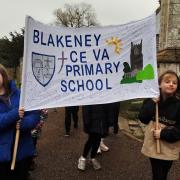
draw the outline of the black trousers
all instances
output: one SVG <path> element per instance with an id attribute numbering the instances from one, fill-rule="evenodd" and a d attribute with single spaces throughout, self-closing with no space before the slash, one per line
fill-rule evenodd
<path id="1" fill-rule="evenodd" d="M 114 125 L 113 123 L 114 130 L 114 134 L 117 134 L 119 129 L 118 120 L 120 109 L 120 102 L 118 102 L 114 103 L 115 108 L 114 106 Z"/>
<path id="2" fill-rule="evenodd" d="M 0 162 L 0 180 L 26 180 L 28 178 L 28 174 L 31 160 L 33 158 L 29 157 L 31 158 L 27 158 L 17 162 L 16 161 L 15 168 L 16 169 L 12 170 L 10 169 L 11 163 L 12 162 Z"/>
<path id="3" fill-rule="evenodd" d="M 172 165 L 173 161 L 166 160 L 162 160 L 158 159 L 150 158 L 151 166 L 152 168 L 153 180 L 166 180 L 167 178 L 168 173 Z"/>
<path id="4" fill-rule="evenodd" d="M 66 133 L 69 133 L 70 131 L 71 123 L 71 119 L 73 119 L 74 123 L 74 127 L 77 127 L 78 121 L 78 113 L 79 107 L 77 106 L 74 106 L 70 107 L 65 107 L 65 127 Z"/>
<path id="5" fill-rule="evenodd" d="M 83 156 L 84 158 L 88 158 L 87 157 L 90 152 L 90 157 L 93 158 L 95 158 L 96 154 L 97 156 L 97 151 L 99 147 L 101 139 L 101 135 L 96 133 L 93 133 L 89 134 L 88 140 L 86 142 L 84 147 Z"/>
<path id="6" fill-rule="evenodd" d="M 11 180 L 12 178 L 12 171 L 10 169 L 10 164 L 12 163 L 8 162 L 0 162 L 0 179 L 5 180 Z"/>

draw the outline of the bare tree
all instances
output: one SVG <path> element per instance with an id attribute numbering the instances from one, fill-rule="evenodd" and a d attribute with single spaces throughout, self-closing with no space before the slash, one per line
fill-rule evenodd
<path id="1" fill-rule="evenodd" d="M 98 25 L 98 23 L 96 17 L 95 11 L 91 5 L 89 4 L 83 3 L 79 3 L 81 4 L 65 4 L 64 6 L 64 10 L 60 8 L 59 8 L 54 11 L 54 16 L 55 14 L 56 19 L 55 23 L 58 25 L 62 25 L 66 27 L 77 27 L 75 28 L 84 27 L 88 27 Z"/>

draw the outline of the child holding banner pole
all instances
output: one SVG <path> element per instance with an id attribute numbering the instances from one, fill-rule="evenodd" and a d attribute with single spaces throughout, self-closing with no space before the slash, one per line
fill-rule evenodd
<path id="1" fill-rule="evenodd" d="M 14 81 L 9 80 L 7 72 L 5 68 L 0 63 L 0 179 L 9 180 L 19 179 L 24 180 L 28 177 L 29 164 L 30 160 L 34 152 L 34 148 L 31 136 L 31 129 L 33 129 L 40 120 L 40 116 L 39 111 L 34 111 L 24 112 L 24 109 L 20 108 L 19 110 L 20 91 L 16 87 Z M 16 129 L 21 139 L 16 138 L 17 150 L 17 155 L 14 157 L 16 165 L 13 171 L 11 171 L 11 163 L 15 137 Z M 19 123 L 19 119 L 22 121 Z"/>
<path id="2" fill-rule="evenodd" d="M 169 70 L 163 73 L 159 78 L 160 98 L 146 99 L 143 103 L 139 116 L 140 121 L 147 125 L 146 128 L 144 142 L 141 152 L 146 156 L 150 158 L 151 166 L 152 166 L 153 180 L 166 180 L 169 171 L 172 165 L 173 161 L 179 159 L 180 141 L 180 100 L 178 96 L 180 89 L 180 82 L 179 78 L 175 72 Z M 159 148 L 159 142 L 160 144 L 160 149 L 156 149 Z M 158 114 L 159 116 L 159 123 L 158 120 Z"/>

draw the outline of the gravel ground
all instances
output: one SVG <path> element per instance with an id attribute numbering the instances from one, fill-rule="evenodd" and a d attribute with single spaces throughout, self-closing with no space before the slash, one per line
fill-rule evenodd
<path id="1" fill-rule="evenodd" d="M 81 154 L 83 149 L 83 146 L 87 138 L 85 133 L 83 133 L 81 115 L 79 118 L 79 125 L 78 129 L 72 128 L 70 137 L 64 137 L 64 108 L 58 108 L 56 112 L 49 110 L 49 115 L 48 119 L 43 128 L 42 136 L 38 143 L 38 156 L 36 159 L 37 168 L 32 172 L 32 180 L 151 180 L 151 171 L 150 167 L 149 160 L 140 153 L 142 143 L 135 140 L 127 136 L 120 132 L 116 135 L 110 132 L 110 135 L 106 138 L 105 142 L 110 148 L 109 152 L 105 152 L 98 156 L 97 158 L 102 165 L 102 169 L 96 172 L 89 163 L 86 170 L 82 172 L 77 169 L 77 161 Z M 174 163 L 169 176 L 168 180 L 180 180 L 180 162 L 178 161 Z M 81 113 L 79 111 L 79 116 Z"/>

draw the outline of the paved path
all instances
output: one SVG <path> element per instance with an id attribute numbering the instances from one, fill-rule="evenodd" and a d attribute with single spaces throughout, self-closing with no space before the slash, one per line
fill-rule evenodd
<path id="1" fill-rule="evenodd" d="M 82 152 L 83 146 L 86 139 L 86 134 L 83 133 L 82 126 L 81 116 L 78 130 L 72 128 L 71 135 L 70 137 L 64 137 L 64 108 L 59 108 L 57 113 L 50 110 L 49 117 L 43 129 L 42 137 L 39 141 L 38 146 L 38 150 L 39 154 L 37 160 L 37 168 L 33 171 L 32 176 L 32 180 L 151 180 L 151 174 L 149 160 L 140 153 L 142 143 L 135 140 L 125 135 L 121 131 L 116 135 L 110 134 L 106 139 L 106 144 L 110 147 L 110 151 L 103 154 L 97 157 L 103 168 L 99 171 L 95 171 L 89 164 L 85 172 L 77 171 L 77 161 Z M 180 163 L 176 162 L 172 168 L 170 175 L 169 180 L 180 180 Z"/>

